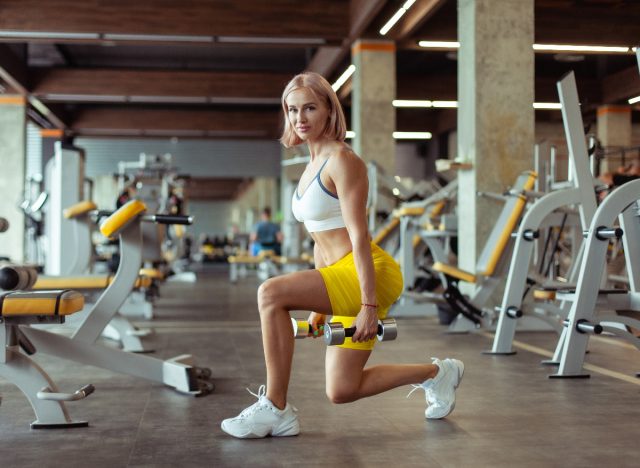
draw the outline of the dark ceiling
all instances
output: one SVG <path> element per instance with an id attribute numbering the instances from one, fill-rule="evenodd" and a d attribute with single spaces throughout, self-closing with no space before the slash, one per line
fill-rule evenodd
<path id="1" fill-rule="evenodd" d="M 24 94 L 33 106 L 28 114 L 42 126 L 66 129 L 71 134 L 87 136 L 178 136 L 224 138 L 277 138 L 279 131 L 279 94 L 292 75 L 306 69 L 317 70 L 333 82 L 350 62 L 350 48 L 356 38 L 382 38 L 377 31 L 406 0 L 324 0 L 320 1 L 272 0 L 207 0 L 157 1 L 91 0 L 0 0 L 0 76 L 4 92 Z M 455 51 L 420 51 L 417 42 L 421 39 L 456 41 L 457 37 L 457 0 L 417 0 L 387 36 L 397 43 L 397 98 L 405 99 L 455 100 L 457 64 Z M 535 5 L 535 43 L 633 46 L 640 42 L 640 0 L 536 0 Z M 625 103 L 628 98 L 640 94 L 640 79 L 634 54 L 555 55 L 550 53 L 535 53 L 536 101 L 556 101 L 554 82 L 569 70 L 575 69 L 585 112 L 603 104 Z M 398 130 L 430 129 L 435 133 L 443 133 L 455 126 L 455 110 L 405 110 L 398 111 Z M 539 112 L 536 119 L 558 119 L 558 112 Z M 349 84 L 339 94 L 349 108 Z"/>

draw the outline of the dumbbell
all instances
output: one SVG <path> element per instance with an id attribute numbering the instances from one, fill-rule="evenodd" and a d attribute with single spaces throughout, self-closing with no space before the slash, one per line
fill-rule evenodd
<path id="1" fill-rule="evenodd" d="M 295 318 L 291 318 L 293 329 L 293 334 L 296 339 L 302 339 L 307 337 L 312 334 L 311 326 L 308 321 L 302 320 L 296 320 Z M 323 333 L 324 325 L 322 324 L 318 327 L 319 333 Z"/>
<path id="2" fill-rule="evenodd" d="M 37 279 L 38 275 L 35 268 L 26 266 L 10 265 L 6 265 L 0 268 L 0 289 L 9 290 L 27 290 L 33 287 Z"/>
<path id="3" fill-rule="evenodd" d="M 341 322 L 333 322 L 325 325 L 324 330 L 324 340 L 327 345 L 339 345 L 344 343 L 346 337 L 352 337 L 356 331 L 355 327 L 345 328 Z M 395 319 L 389 318 L 390 319 L 378 320 L 377 337 L 378 341 L 388 341 L 396 339 L 397 335 L 397 324 Z"/>

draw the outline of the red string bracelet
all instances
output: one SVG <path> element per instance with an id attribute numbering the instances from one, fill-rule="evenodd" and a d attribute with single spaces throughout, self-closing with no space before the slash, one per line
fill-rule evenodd
<path id="1" fill-rule="evenodd" d="M 361 306 L 374 308 L 378 308 L 378 305 L 362 303 Z"/>

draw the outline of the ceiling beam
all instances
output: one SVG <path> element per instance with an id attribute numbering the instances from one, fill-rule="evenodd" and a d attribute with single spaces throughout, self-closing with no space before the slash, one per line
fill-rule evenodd
<path id="1" fill-rule="evenodd" d="M 350 26 L 349 31 L 342 43 L 339 47 L 320 47 L 308 65 L 307 69 L 313 71 L 322 75 L 328 79 L 336 72 L 336 68 L 350 53 L 351 46 L 356 39 L 360 37 L 383 7 L 388 0 L 351 0 L 349 6 L 349 14 Z"/>
<path id="2" fill-rule="evenodd" d="M 437 11 L 447 0 L 417 0 L 407 12 L 391 30 L 389 35 L 396 41 L 403 41 L 413 36 L 426 21 L 434 15 Z"/>
<path id="3" fill-rule="evenodd" d="M 88 0 L 79 3 L 74 0 L 8 0 L 2 2 L 2 13 L 0 17 L 0 30 L 62 33 L 115 34 L 182 36 L 249 37 L 267 38 L 315 38 L 337 43 L 349 34 L 349 25 L 343 0 L 330 0 L 301 2 L 296 0 L 247 0 L 239 1 L 217 0 L 182 0 L 178 2 L 137 2 Z M 92 41 L 101 41 L 109 38 L 98 36 Z M 91 36 L 87 36 L 87 41 L 92 42 Z"/>
<path id="4" fill-rule="evenodd" d="M 32 93 L 44 101 L 87 102 L 126 102 L 138 100 L 140 102 L 165 102 L 199 104 L 215 103 L 224 104 L 279 104 L 280 93 L 290 78 L 289 74 L 273 73 L 191 71 L 171 70 L 76 69 L 50 68 L 33 72 Z"/>
<path id="5" fill-rule="evenodd" d="M 281 112 L 271 111 L 241 110 L 180 109 L 160 108 L 135 108 L 108 106 L 101 107 L 82 107 L 77 110 L 69 126 L 74 134 L 80 136 L 107 136 L 154 137 L 161 136 L 174 137 L 213 138 L 279 138 Z"/>

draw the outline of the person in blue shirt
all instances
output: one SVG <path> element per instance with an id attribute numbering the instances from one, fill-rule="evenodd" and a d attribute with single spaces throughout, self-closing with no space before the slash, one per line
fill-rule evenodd
<path id="1" fill-rule="evenodd" d="M 253 231 L 250 236 L 251 246 L 251 253 L 254 257 L 264 250 L 274 250 L 276 255 L 280 255 L 281 251 L 282 233 L 279 225 L 271 221 L 271 210 L 269 207 L 265 207 L 261 214 L 261 219 L 254 227 Z"/>

